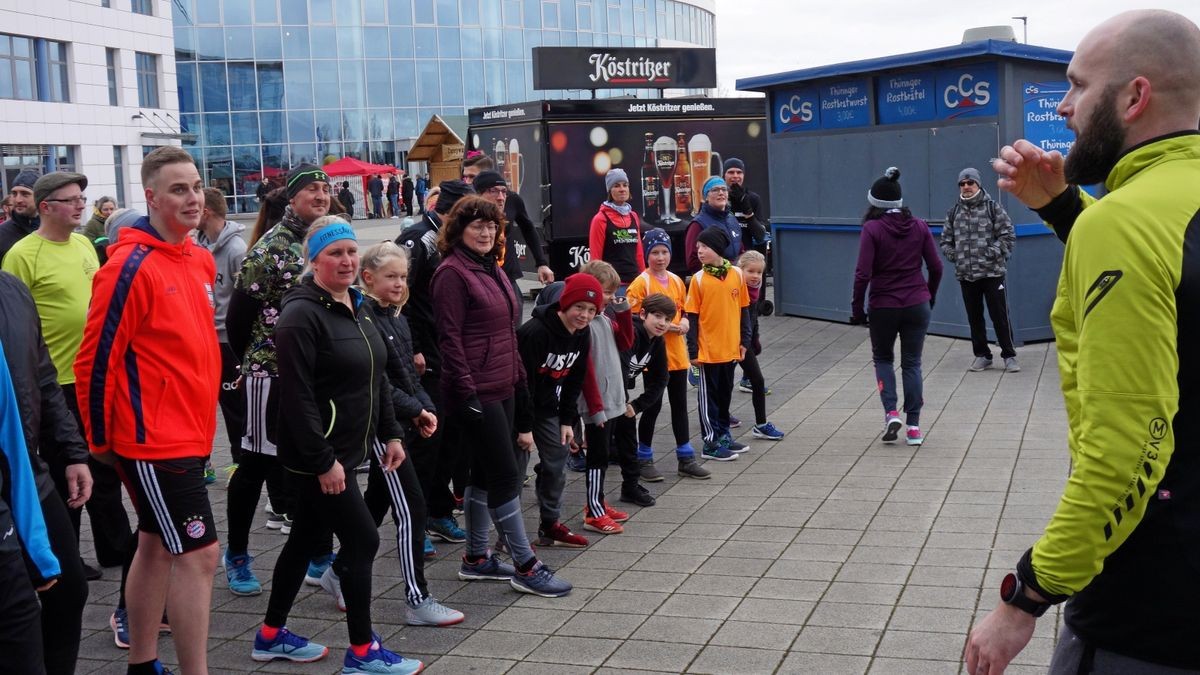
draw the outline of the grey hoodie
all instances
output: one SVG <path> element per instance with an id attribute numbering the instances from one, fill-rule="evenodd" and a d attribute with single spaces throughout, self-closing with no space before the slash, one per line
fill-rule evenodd
<path id="1" fill-rule="evenodd" d="M 247 244 L 242 236 L 246 225 L 231 221 L 226 221 L 225 226 L 218 236 L 216 242 L 210 242 L 201 229 L 197 230 L 196 242 L 211 253 L 216 263 L 216 281 L 214 289 L 215 321 L 218 338 L 221 343 L 229 342 L 226 331 L 226 316 L 238 273 L 247 250 Z"/>

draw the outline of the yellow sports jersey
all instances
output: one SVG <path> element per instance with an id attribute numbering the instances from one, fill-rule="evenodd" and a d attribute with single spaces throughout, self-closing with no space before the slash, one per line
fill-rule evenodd
<path id="1" fill-rule="evenodd" d="M 699 362 L 712 364 L 733 362 L 740 359 L 741 333 L 741 311 L 750 304 L 748 288 L 740 268 L 731 265 L 723 280 L 702 271 L 692 276 L 685 304 L 686 313 L 697 314 L 699 322 L 697 341 Z"/>
<path id="2" fill-rule="evenodd" d="M 53 363 L 58 372 L 58 384 L 64 385 L 75 383 L 74 362 L 79 350 L 91 294 L 92 278 L 99 267 L 99 261 L 92 244 L 82 234 L 72 233 L 67 242 L 53 242 L 33 233 L 18 241 L 3 259 L 3 269 L 20 278 L 31 291 L 41 318 L 43 334 Z"/>
<path id="3" fill-rule="evenodd" d="M 647 270 L 637 276 L 628 286 L 626 294 L 632 311 L 635 315 L 641 311 L 641 302 L 646 296 L 658 293 L 664 294 L 677 304 L 677 312 L 672 321 L 673 325 L 678 326 L 683 316 L 686 299 L 686 290 L 683 280 L 678 276 L 668 271 L 667 285 L 661 284 L 651 271 Z M 686 339 L 682 333 L 668 332 L 663 336 L 668 358 L 668 370 L 683 370 L 688 368 L 690 364 L 687 355 Z"/>

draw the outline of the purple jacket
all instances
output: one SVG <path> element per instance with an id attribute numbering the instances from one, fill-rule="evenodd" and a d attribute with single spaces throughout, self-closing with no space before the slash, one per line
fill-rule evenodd
<path id="1" fill-rule="evenodd" d="M 442 363 L 441 384 L 445 407 L 452 410 L 460 407 L 474 396 L 482 403 L 501 401 L 514 397 L 518 386 L 524 388 L 525 374 L 518 352 L 514 326 L 517 319 L 517 302 L 511 283 L 500 266 L 493 263 L 490 270 L 463 248 L 454 248 L 434 273 L 431 283 L 432 302 L 440 341 Z"/>
<path id="2" fill-rule="evenodd" d="M 903 308 L 934 300 L 944 268 L 927 222 L 920 219 L 906 216 L 900 212 L 887 212 L 877 219 L 868 221 L 862 227 L 852 300 L 852 312 L 856 317 L 864 314 L 864 296 L 869 284 L 870 290 L 869 305 L 873 308 Z M 928 270 L 928 282 L 922 272 L 922 261 Z"/>

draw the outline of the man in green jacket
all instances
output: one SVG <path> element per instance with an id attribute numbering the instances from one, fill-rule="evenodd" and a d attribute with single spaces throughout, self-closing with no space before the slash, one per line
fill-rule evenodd
<path id="1" fill-rule="evenodd" d="M 1050 668 L 1050 673 L 1103 672 L 1171 673 L 1200 670 L 1200 640 L 1196 640 L 1195 600 L 1200 596 L 1200 360 L 1194 346 L 1200 338 L 1200 190 L 1200 28 L 1181 15 L 1158 9 L 1121 13 L 1086 34 L 1067 69 L 1071 87 L 1057 110 L 1078 137 L 1067 159 L 1021 140 L 1003 148 L 993 167 L 1001 176 L 997 183 L 1039 214 L 1066 244 L 1056 300 L 1051 313 L 1068 421 L 1072 471 L 1056 510 L 1044 532 L 1005 579 L 997 607 L 973 627 L 964 655 L 970 675 L 1001 673 L 1032 637 L 1036 619 L 1050 604 L 1066 601 L 1065 622 Z M 1108 194 L 1096 201 L 1077 187 L 1104 181 Z"/>

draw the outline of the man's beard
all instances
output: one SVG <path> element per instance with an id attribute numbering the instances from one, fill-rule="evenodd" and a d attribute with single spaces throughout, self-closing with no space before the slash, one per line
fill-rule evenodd
<path id="1" fill-rule="evenodd" d="M 1076 185 L 1090 185 L 1104 182 L 1120 157 L 1125 146 L 1126 132 L 1122 127 L 1116 113 L 1116 102 L 1118 87 L 1109 85 L 1090 119 L 1086 120 L 1085 132 L 1079 134 L 1065 161 L 1064 172 L 1067 182 Z"/>

